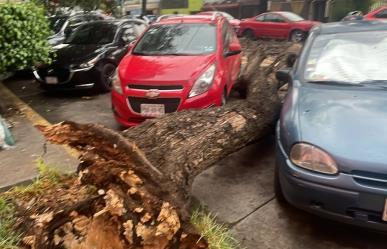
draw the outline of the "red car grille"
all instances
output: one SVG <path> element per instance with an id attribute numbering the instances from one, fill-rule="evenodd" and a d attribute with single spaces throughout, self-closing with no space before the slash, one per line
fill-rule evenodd
<path id="1" fill-rule="evenodd" d="M 154 89 L 163 90 L 182 90 L 183 88 L 183 86 L 181 85 L 143 85 L 131 84 L 127 86 L 129 87 L 127 88 L 131 89 L 148 90 Z"/>
<path id="2" fill-rule="evenodd" d="M 152 99 L 144 98 L 132 97 L 128 97 L 128 100 L 132 110 L 138 113 L 141 113 L 141 107 L 140 109 L 141 104 L 163 104 L 165 107 L 165 112 L 168 113 L 176 112 L 180 103 L 180 99 L 178 98 L 164 98 Z"/>

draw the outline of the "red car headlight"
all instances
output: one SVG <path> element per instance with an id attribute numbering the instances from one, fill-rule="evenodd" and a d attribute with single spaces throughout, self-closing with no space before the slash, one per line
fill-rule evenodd
<path id="1" fill-rule="evenodd" d="M 117 92 L 120 94 L 123 94 L 122 86 L 121 84 L 121 80 L 119 78 L 118 71 L 118 67 L 115 71 L 115 72 L 112 77 L 112 88 Z"/>
<path id="2" fill-rule="evenodd" d="M 196 80 L 189 94 L 189 96 L 190 98 L 201 94 L 207 92 L 212 85 L 215 74 L 216 68 L 215 64 L 213 64 Z"/>
<path id="3" fill-rule="evenodd" d="M 312 145 L 304 143 L 298 143 L 293 146 L 291 150 L 290 157 L 291 161 L 296 165 L 302 168 L 321 173 L 333 175 L 338 173 L 338 168 L 336 163 L 330 155 L 326 152 Z"/>

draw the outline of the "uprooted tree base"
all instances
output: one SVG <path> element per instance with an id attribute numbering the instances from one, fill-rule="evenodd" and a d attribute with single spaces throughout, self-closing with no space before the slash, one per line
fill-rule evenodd
<path id="1" fill-rule="evenodd" d="M 244 55 L 245 63 L 238 83 L 240 88 L 246 87 L 246 99 L 232 101 L 223 107 L 169 114 L 161 118 L 146 121 L 142 125 L 126 130 L 121 134 L 97 125 L 82 125 L 70 122 L 66 122 L 50 127 L 39 127 L 50 142 L 61 144 L 66 144 L 81 152 L 81 162 L 78 169 L 79 178 L 71 178 L 32 199 L 16 201 L 21 215 L 20 219 L 25 235 L 23 242 L 24 246 L 34 248 L 143 248 L 153 249 L 174 248 L 208 248 L 207 244 L 189 223 L 190 211 L 190 188 L 195 177 L 220 159 L 268 133 L 272 129 L 279 110 L 278 85 L 273 76 L 273 72 L 284 65 L 286 55 L 289 51 L 290 44 L 275 42 L 250 42 L 244 42 Z"/>

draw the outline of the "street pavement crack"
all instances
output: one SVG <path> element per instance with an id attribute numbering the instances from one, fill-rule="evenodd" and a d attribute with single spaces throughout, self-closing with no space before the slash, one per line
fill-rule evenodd
<path id="1" fill-rule="evenodd" d="M 272 197 L 268 200 L 260 205 L 252 211 L 246 215 L 234 222 L 229 224 L 229 229 L 232 229 L 233 227 L 241 222 L 260 209 L 275 199 L 275 196 Z"/>

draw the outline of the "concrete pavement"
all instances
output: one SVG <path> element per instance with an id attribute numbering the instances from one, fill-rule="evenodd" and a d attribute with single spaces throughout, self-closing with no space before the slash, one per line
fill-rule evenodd
<path id="1" fill-rule="evenodd" d="M 71 154 L 72 152 L 60 146 L 47 143 L 42 135 L 34 126 L 35 124 L 47 125 L 48 123 L 37 114 L 32 111 L 10 93 L 7 89 L 0 85 L 0 94 L 3 103 L 7 106 L 11 106 L 19 108 L 22 112 L 15 113 L 7 118 L 12 125 L 11 131 L 17 144 L 11 149 L 0 151 L 0 180 L 0 191 L 6 190 L 15 185 L 29 183 L 38 176 L 36 162 L 38 158 L 43 158 L 46 164 L 56 168 L 64 172 L 73 172 L 76 168 L 78 164 L 78 160 Z"/>
<path id="2" fill-rule="evenodd" d="M 223 222 L 230 227 L 232 233 L 246 249 L 353 249 L 387 249 L 387 235 L 373 232 L 363 229 L 346 225 L 323 219 L 287 205 L 279 205 L 274 196 L 274 188 L 273 183 L 275 162 L 274 157 L 274 138 L 269 136 L 266 140 L 251 145 L 227 157 L 205 172 L 198 176 L 194 183 L 193 190 L 194 194 L 208 210 L 217 216 L 219 221 Z"/>
<path id="3" fill-rule="evenodd" d="M 209 211 L 217 215 L 219 221 L 230 227 L 231 231 L 244 247 L 248 249 L 338 249 L 387 249 L 387 235 L 383 235 L 322 219 L 291 207 L 278 205 L 274 197 L 273 188 L 274 151 L 273 138 L 269 136 L 266 140 L 251 145 L 229 156 L 198 176 L 193 185 L 193 193 Z M 110 108 L 110 94 L 96 95 L 85 92 L 77 93 L 45 94 L 33 80 L 17 79 L 5 83 L 11 90 L 48 121 L 54 123 L 66 120 L 72 120 L 78 122 L 93 122 L 102 124 L 113 129 L 120 129 L 113 119 Z M 0 151 L 0 163 L 5 158 Z M 37 148 L 41 148 L 38 142 Z M 1 171 L 5 164 L 0 167 Z"/>

